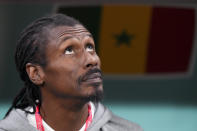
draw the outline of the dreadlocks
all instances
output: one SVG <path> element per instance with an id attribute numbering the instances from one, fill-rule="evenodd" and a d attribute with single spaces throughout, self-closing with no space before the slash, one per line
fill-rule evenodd
<path id="1" fill-rule="evenodd" d="M 40 65 L 41 67 L 45 67 L 47 63 L 47 61 L 45 55 L 45 49 L 47 45 L 48 41 L 48 37 L 47 37 L 50 30 L 47 30 L 54 28 L 58 26 L 74 26 L 81 23 L 73 18 L 70 17 L 62 14 L 54 14 L 56 15 L 52 15 L 40 18 L 36 20 L 24 29 L 20 36 L 19 40 L 17 42 L 15 53 L 15 62 L 17 70 L 19 73 L 20 77 L 24 83 L 24 86 L 16 96 L 11 106 L 5 116 L 6 118 L 10 112 L 13 108 L 18 108 L 23 110 L 27 113 L 31 113 L 31 114 L 35 113 L 35 105 L 39 105 L 40 106 L 42 101 L 40 87 L 36 85 L 30 80 L 28 75 L 26 71 L 26 64 L 29 63 Z M 31 112 L 24 109 L 28 107 L 33 107 L 33 112 Z"/>

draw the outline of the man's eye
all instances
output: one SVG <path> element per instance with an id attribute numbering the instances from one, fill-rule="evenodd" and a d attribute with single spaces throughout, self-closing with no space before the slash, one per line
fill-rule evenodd
<path id="1" fill-rule="evenodd" d="M 94 51 L 94 46 L 91 44 L 87 44 L 86 47 L 86 51 L 90 52 Z"/>
<path id="2" fill-rule="evenodd" d="M 74 54 L 73 47 L 71 46 L 67 47 L 65 50 L 65 54 L 70 55 L 70 54 Z"/>

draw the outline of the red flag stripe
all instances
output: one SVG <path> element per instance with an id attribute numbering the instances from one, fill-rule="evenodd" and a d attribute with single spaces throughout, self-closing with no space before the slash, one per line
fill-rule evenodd
<path id="1" fill-rule="evenodd" d="M 191 51 L 193 43 L 195 19 L 194 9 L 172 8 L 166 8 L 156 7 L 158 8 L 153 8 L 152 21 L 152 23 L 150 31 L 150 36 L 148 49 L 147 62 L 147 70 L 146 68 L 147 73 L 153 73 L 186 72 L 189 66 Z"/>

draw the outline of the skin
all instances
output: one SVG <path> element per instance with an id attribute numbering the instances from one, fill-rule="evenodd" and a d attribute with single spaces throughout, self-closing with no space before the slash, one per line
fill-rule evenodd
<path id="1" fill-rule="evenodd" d="M 77 25 L 73 27 L 63 26 L 59 26 L 54 28 L 50 30 L 48 35 L 49 41 L 46 50 L 47 65 L 43 68 L 38 65 L 34 65 L 29 62 L 26 66 L 26 70 L 32 82 L 33 82 L 41 87 L 42 101 L 41 109 L 40 110 L 42 118 L 54 129 L 60 131 L 65 131 L 65 129 L 69 131 L 74 131 L 78 130 L 82 127 L 86 120 L 88 115 L 88 109 L 87 105 L 88 101 L 82 99 L 92 95 L 93 95 L 98 91 L 103 91 L 102 80 L 98 72 L 92 74 L 84 81 L 78 84 L 78 78 L 85 75 L 89 70 L 96 69 L 100 69 L 100 60 L 95 51 L 95 46 L 94 41 L 91 35 L 82 25 Z M 97 86 L 93 85 L 97 82 Z"/>

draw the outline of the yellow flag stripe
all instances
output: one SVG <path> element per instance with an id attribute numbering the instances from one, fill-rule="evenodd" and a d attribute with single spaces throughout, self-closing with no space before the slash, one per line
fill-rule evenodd
<path id="1" fill-rule="evenodd" d="M 149 31 L 152 11 L 152 7 L 148 6 L 108 6 L 103 6 L 102 12 L 102 16 L 100 36 L 99 43 L 99 53 L 102 63 L 102 69 L 104 73 L 117 74 L 141 74 L 145 72 L 148 41 Z M 125 35 L 124 34 L 128 35 L 130 39 L 128 43 L 124 42 Z M 116 39 L 121 35 L 124 43 L 122 43 Z"/>

